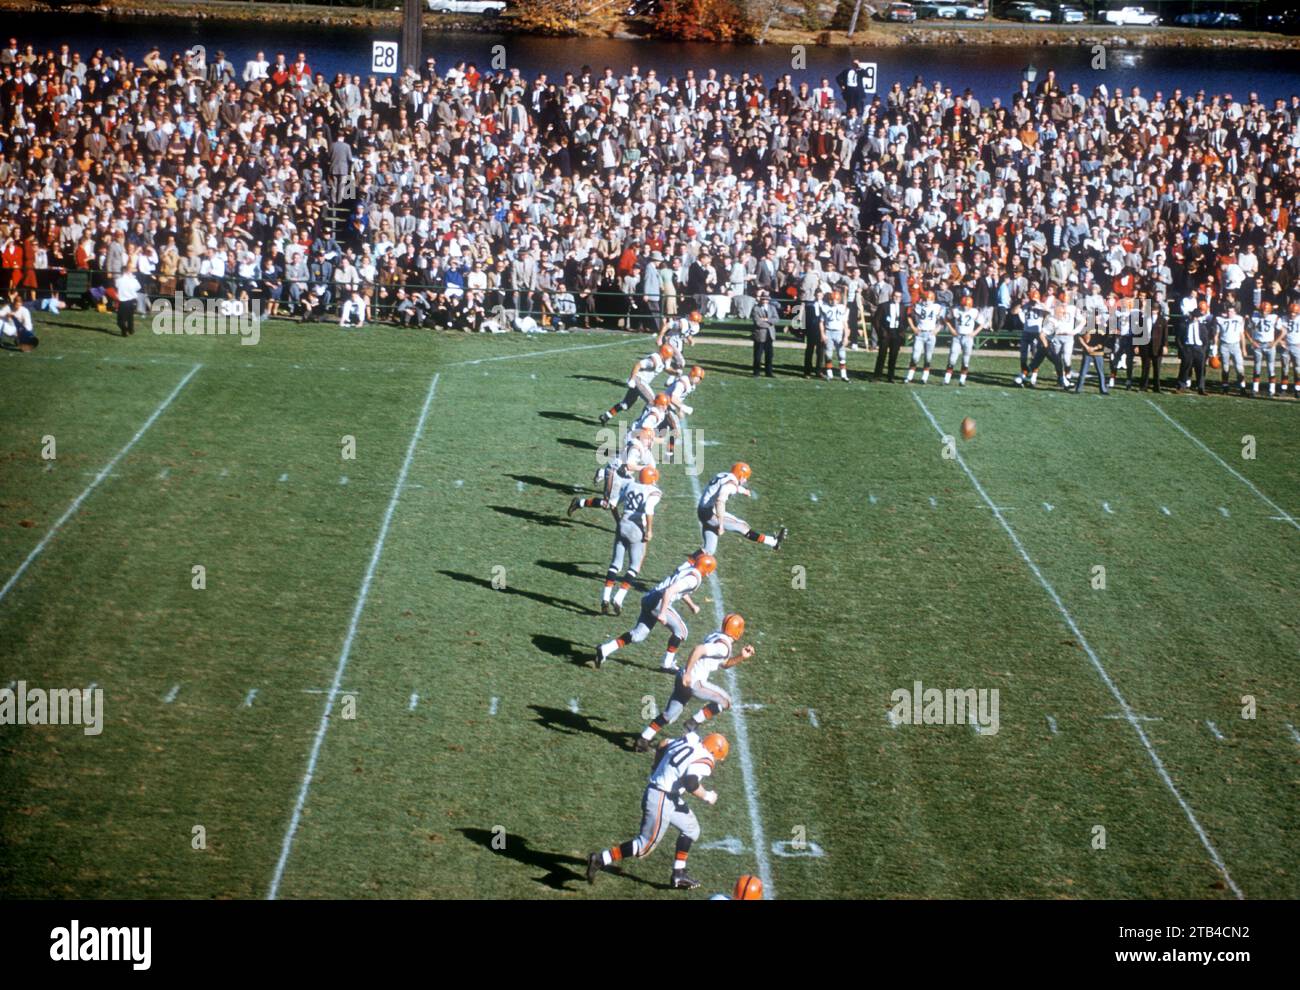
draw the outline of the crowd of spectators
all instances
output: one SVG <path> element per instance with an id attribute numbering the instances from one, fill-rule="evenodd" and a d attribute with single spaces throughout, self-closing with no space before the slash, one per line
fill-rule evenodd
<path id="1" fill-rule="evenodd" d="M 57 298 L 67 272 L 89 272 L 91 302 L 112 308 L 119 277 L 132 272 L 145 299 L 177 293 L 257 302 L 263 315 L 475 329 L 618 327 L 654 331 L 677 312 L 749 321 L 756 297 L 770 296 L 780 329 L 813 334 L 832 293 L 847 307 L 852 347 L 876 345 L 879 308 L 897 291 L 905 308 L 932 292 L 949 306 L 969 294 L 986 330 L 1003 331 L 1009 314 L 1036 292 L 1082 307 L 1141 297 L 1171 320 L 1204 300 L 1219 315 L 1230 300 L 1247 319 L 1266 302 L 1283 314 L 1300 298 L 1300 250 L 1289 224 L 1299 192 L 1300 97 L 1118 91 L 1045 77 L 992 100 L 920 78 L 877 95 L 860 91 L 857 72 L 815 83 L 709 69 L 661 79 L 654 69 L 580 69 L 536 76 L 428 61 L 391 78 L 313 72 L 305 52 L 263 54 L 237 68 L 221 53 L 148 51 L 136 62 L 120 51 L 38 50 L 13 38 L 0 52 L 0 263 L 8 288 L 26 299 Z"/>

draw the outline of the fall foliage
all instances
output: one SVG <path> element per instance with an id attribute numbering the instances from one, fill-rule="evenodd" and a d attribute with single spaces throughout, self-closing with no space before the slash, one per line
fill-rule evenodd
<path id="1" fill-rule="evenodd" d="M 752 31 L 737 0 L 660 0 L 654 20 L 655 29 L 660 36 L 685 41 L 731 42 L 750 40 Z"/>

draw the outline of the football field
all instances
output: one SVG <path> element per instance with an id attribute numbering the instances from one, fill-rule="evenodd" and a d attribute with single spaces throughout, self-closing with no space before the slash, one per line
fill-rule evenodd
<path id="1" fill-rule="evenodd" d="M 0 725 L 0 894 L 9 898 L 691 898 L 730 888 L 741 873 L 759 873 L 774 898 L 1294 898 L 1300 895 L 1300 626 L 1300 402 L 1212 397 L 1014 389 L 1014 361 L 976 353 L 971 386 L 881 384 L 862 379 L 875 354 L 851 354 L 852 383 L 800 380 L 801 351 L 779 350 L 777 379 L 751 379 L 748 347 L 701 343 L 686 355 L 705 369 L 687 439 L 699 463 L 661 465 L 664 493 L 642 577 L 654 583 L 699 546 L 695 487 L 739 459 L 751 464 L 756 498 L 731 507 L 764 533 L 790 528 L 779 552 L 726 534 L 684 651 L 713 629 L 721 609 L 743 613 L 757 655 L 733 671 L 739 706 L 709 723 L 732 741 L 690 861 L 700 892 L 668 889 L 672 843 L 587 886 L 586 853 L 634 836 L 650 761 L 630 745 L 673 686 L 657 666 L 667 637 L 662 627 L 595 670 L 591 651 L 635 621 L 635 593 L 621 617 L 600 615 L 599 600 L 613 532 L 608 512 L 564 510 L 598 468 L 599 421 L 650 338 L 605 333 L 495 337 L 270 323 L 255 347 L 231 337 L 112 336 L 110 315 L 70 314 L 42 321 L 39 351 L 0 354 L 0 684 L 104 690 L 103 733 L 72 726 Z M 998 693 L 997 729 L 900 721 L 891 695 L 915 686 Z M 965 415 L 979 424 L 973 439 L 952 438 Z"/>

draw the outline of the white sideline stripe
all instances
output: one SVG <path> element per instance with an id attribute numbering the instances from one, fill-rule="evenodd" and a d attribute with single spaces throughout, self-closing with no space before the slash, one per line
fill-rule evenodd
<path id="1" fill-rule="evenodd" d="M 1049 729 L 1053 735 L 1059 734 L 1056 721 L 1051 715 L 1047 715 L 1046 719 Z"/>
<path id="2" fill-rule="evenodd" d="M 1212 860 L 1237 898 L 1244 899 L 1244 895 L 1231 876 L 1222 858 L 1170 776 L 1137 717 L 1057 593 L 1030 556 L 1018 536 L 1002 514 L 994 508 L 994 515 L 1010 538 L 1019 554 L 1059 611 L 1073 635 L 1087 655 L 1093 667 L 1120 706 L 1124 716 L 1139 738 L 1162 780 L 1173 795 Z M 985 503 L 992 506 L 992 501 L 958 450 L 954 458 Z M 912 392 L 913 397 L 930 423 L 942 437 L 943 431 L 919 395 Z"/>
<path id="3" fill-rule="evenodd" d="M 472 366 L 490 362 L 528 358 L 591 349 L 595 349 L 626 345 L 638 341 L 637 336 L 629 339 L 603 343 L 553 348 L 545 350 L 485 358 L 450 363 L 444 367 Z M 643 344 L 644 339 L 640 338 Z"/>
<path id="4" fill-rule="evenodd" d="M 1214 722 L 1207 720 L 1205 723 L 1217 740 L 1223 741 L 1225 738 Z"/>
<path id="5" fill-rule="evenodd" d="M 430 407 L 435 395 L 440 373 L 435 373 L 430 383 L 423 405 L 395 483 L 352 613 L 333 680 L 312 746 L 293 811 L 283 839 L 281 851 L 267 895 L 268 901 L 276 898 L 311 784 L 329 721 L 350 656 L 358 625 L 385 542 L 389 527 L 418 443 L 422 435 Z"/>
<path id="6" fill-rule="evenodd" d="M 766 841 L 757 794 L 757 786 L 752 756 L 749 745 L 748 731 L 735 668 L 726 668 L 727 691 L 733 699 L 733 722 L 751 826 L 751 835 L 760 878 L 763 883 L 763 899 L 772 899 L 775 893 L 772 881 Z M 714 571 L 709 578 L 717 627 L 721 628 L 725 614 L 721 585 Z M 697 501 L 702 495 L 698 474 L 689 474 L 691 486 Z M 682 417 L 682 428 L 688 428 L 686 417 Z"/>
<path id="7" fill-rule="evenodd" d="M 33 561 L 41 554 L 50 541 L 62 527 L 78 510 L 84 501 L 143 436 L 203 365 L 199 363 L 192 366 L 190 370 L 153 412 L 135 434 L 94 478 L 82 493 L 75 499 L 21 564 L 0 590 L 0 602 L 7 595 Z"/>
<path id="8" fill-rule="evenodd" d="M 243 707 L 251 707 L 259 689 L 253 688 L 247 694 L 242 704 Z"/>
<path id="9" fill-rule="evenodd" d="M 418 693 L 412 693 L 409 700 L 408 711 L 414 711 L 418 705 L 419 697 Z"/>
<path id="10" fill-rule="evenodd" d="M 1135 714 L 1131 716 L 1134 720 L 1148 722 L 1163 721 L 1162 717 L 1154 717 L 1138 715 Z M 1113 714 L 1108 714 L 1100 717 L 1105 719 L 1114 720 L 1128 720 L 1129 716 L 1124 713 L 1117 713 Z"/>
<path id="11" fill-rule="evenodd" d="M 1231 474 L 1248 487 L 1258 498 L 1277 512 L 1279 516 L 1295 528 L 1300 530 L 1300 524 L 1282 508 L 1265 495 L 1248 479 L 1235 470 L 1217 454 L 1151 400 L 1147 399 L 1148 404 L 1166 420 Z M 1221 508 L 1221 512 L 1226 516 L 1226 510 Z"/>
<path id="12" fill-rule="evenodd" d="M 172 686 L 165 696 L 162 699 L 165 704 L 170 704 L 174 701 L 178 694 L 181 686 L 178 684 Z"/>
<path id="13" fill-rule="evenodd" d="M 489 711 L 489 716 L 495 716 L 498 711 L 499 699 L 495 696 L 490 698 Z"/>

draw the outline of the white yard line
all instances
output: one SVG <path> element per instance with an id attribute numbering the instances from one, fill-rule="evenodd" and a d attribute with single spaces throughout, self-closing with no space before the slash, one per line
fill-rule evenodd
<path id="1" fill-rule="evenodd" d="M 484 363 L 537 357 L 583 350 L 623 346 L 639 340 L 644 344 L 649 339 L 652 343 L 653 337 L 638 335 L 627 339 L 603 343 L 551 348 L 546 350 L 527 352 L 520 354 L 513 354 L 455 362 L 445 365 L 446 368 L 466 366 L 474 366 Z"/>
<path id="2" fill-rule="evenodd" d="M 497 714 L 499 705 L 499 699 L 493 695 L 490 700 L 489 708 L 488 712 L 490 716 L 494 716 Z"/>
<path id="3" fill-rule="evenodd" d="M 321 749 L 341 683 L 346 670 L 357 629 L 384 546 L 389 528 L 417 446 L 422 436 L 430 407 L 435 396 L 440 374 L 435 374 L 430 383 L 421 411 L 392 491 L 352 613 L 329 694 L 316 732 L 293 811 L 282 842 L 282 847 L 267 896 L 271 900 L 276 898 L 313 778 Z"/>
<path id="4" fill-rule="evenodd" d="M 159 405 L 135 434 L 99 472 L 81 494 L 73 501 L 13 574 L 0 589 L 0 602 L 7 595 L 33 561 L 38 557 L 61 528 L 75 514 L 86 499 L 113 470 L 121 460 L 135 445 L 169 406 L 180 392 L 203 365 L 195 363 L 172 391 Z"/>
<path id="5" fill-rule="evenodd" d="M 749 745 L 748 731 L 735 668 L 726 668 L 727 691 L 733 699 L 733 722 L 750 820 L 752 838 L 764 899 L 772 899 L 775 892 L 771 877 L 771 871 L 758 796 L 753 760 Z M 721 628 L 725 614 L 722 589 L 716 573 L 709 575 L 717 628 Z M 690 473 L 690 483 L 697 501 L 702 493 L 698 474 Z M 686 417 L 682 417 L 682 427 L 687 428 Z"/>
<path id="6" fill-rule="evenodd" d="M 1122 694 L 1058 594 L 1034 561 L 1004 515 L 994 508 L 994 515 L 1011 540 L 1018 554 L 1047 593 L 1073 635 L 1088 657 L 1093 668 L 1119 705 L 1127 721 L 1140 740 L 1161 779 L 1172 794 L 1227 885 L 1238 899 L 1244 899 L 1244 895 L 1231 876 L 1221 856 L 1197 818 L 1193 810 L 1176 786 L 1133 710 Z M 993 508 L 993 502 L 958 450 L 954 458 L 984 502 Z M 913 392 L 913 398 L 941 438 L 945 433 L 919 395 Z"/>
<path id="7" fill-rule="evenodd" d="M 1147 403 L 1160 415 L 1232 475 L 1245 485 L 1262 501 L 1273 509 L 1285 521 L 1295 528 L 1300 530 L 1300 523 L 1277 504 L 1265 495 L 1248 479 L 1234 469 L 1222 458 L 1151 400 L 1147 399 Z M 1227 510 L 1222 508 L 1219 510 L 1226 516 Z"/>

